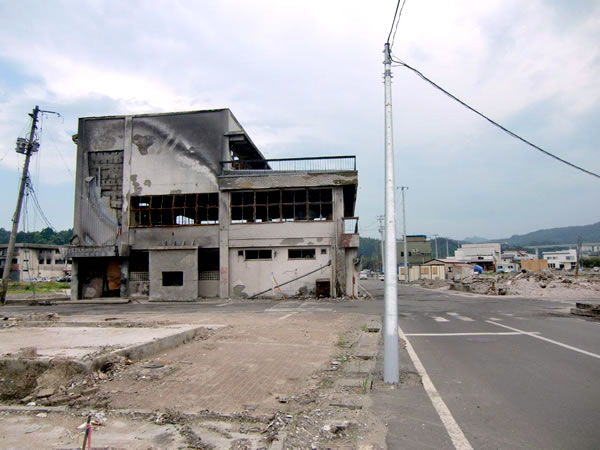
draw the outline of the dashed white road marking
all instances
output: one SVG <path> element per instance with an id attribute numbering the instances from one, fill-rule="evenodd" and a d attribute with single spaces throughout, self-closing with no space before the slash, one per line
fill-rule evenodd
<path id="1" fill-rule="evenodd" d="M 503 319 L 492 317 L 490 317 L 489 320 L 496 321 L 502 321 Z"/>
<path id="2" fill-rule="evenodd" d="M 427 337 L 431 337 L 462 336 L 515 336 L 522 335 L 522 333 L 514 331 L 516 332 L 461 332 L 451 333 L 453 332 L 445 333 L 407 333 L 406 336 Z M 538 332 L 529 332 L 532 334 L 541 334 Z"/>
<path id="3" fill-rule="evenodd" d="M 279 318 L 278 320 L 285 320 L 285 319 L 294 315 L 298 313 L 297 311 L 293 312 L 292 312 L 285 315 Z"/>
<path id="4" fill-rule="evenodd" d="M 220 304 L 217 304 L 216 307 L 221 307 L 226 306 L 230 303 L 224 303 Z"/>
<path id="5" fill-rule="evenodd" d="M 488 323 L 515 331 L 520 333 L 526 335 L 563 347 L 571 350 L 577 352 L 599 359 L 600 359 L 600 355 L 580 349 L 576 347 L 572 346 L 541 336 L 537 335 L 533 333 L 521 330 L 502 324 L 491 321 L 485 321 Z"/>
<path id="6" fill-rule="evenodd" d="M 443 317 L 437 316 L 433 316 L 433 319 L 437 322 L 449 322 L 449 320 Z"/>
<path id="7" fill-rule="evenodd" d="M 474 320 L 468 317 L 460 315 L 459 313 L 453 312 L 448 312 L 447 314 L 463 321 L 471 322 L 474 321 Z"/>
<path id="8" fill-rule="evenodd" d="M 398 325 L 398 330 L 399 336 L 405 343 L 406 348 L 417 372 L 421 377 L 425 390 L 429 397 L 444 426 L 445 427 L 452 442 L 457 450 L 472 450 L 472 447 L 461 429 L 456 422 L 441 396 L 433 384 L 423 365 L 407 337 Z"/>

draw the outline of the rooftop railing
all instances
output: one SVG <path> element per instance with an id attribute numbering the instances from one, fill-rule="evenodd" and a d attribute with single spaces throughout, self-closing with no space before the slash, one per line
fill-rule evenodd
<path id="1" fill-rule="evenodd" d="M 248 160 L 221 161 L 221 168 L 222 175 L 234 175 L 250 174 L 268 172 L 327 172 L 350 171 L 356 171 L 356 156 L 332 156 L 330 157 L 281 158 L 280 159 Z"/>

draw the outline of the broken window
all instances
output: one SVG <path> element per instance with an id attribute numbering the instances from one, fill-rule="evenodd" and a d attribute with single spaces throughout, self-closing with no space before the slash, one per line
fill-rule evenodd
<path id="1" fill-rule="evenodd" d="M 141 196 L 131 197 L 131 227 L 179 226 L 208 224 L 218 224 L 219 206 L 218 193 L 200 193 L 198 194 L 188 194 Z"/>
<path id="2" fill-rule="evenodd" d="M 183 272 L 179 271 L 175 271 L 171 272 L 162 272 L 162 286 L 183 286 Z"/>
<path id="3" fill-rule="evenodd" d="M 250 223 L 308 221 L 319 221 L 332 220 L 333 213 L 332 188 L 318 188 L 316 189 L 287 189 L 277 190 L 243 191 L 231 192 L 231 223 Z"/>
<path id="4" fill-rule="evenodd" d="M 315 259 L 315 249 L 288 249 L 288 259 Z"/>
<path id="5" fill-rule="evenodd" d="M 245 260 L 271 260 L 272 258 L 272 250 L 259 249 L 255 250 L 254 249 L 250 250 L 245 250 L 244 252 L 245 256 Z"/>

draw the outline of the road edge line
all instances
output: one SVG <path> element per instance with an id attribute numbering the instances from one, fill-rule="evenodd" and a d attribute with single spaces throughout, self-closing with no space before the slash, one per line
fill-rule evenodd
<path id="1" fill-rule="evenodd" d="M 402 329 L 398 326 L 399 337 L 404 340 L 406 348 L 418 374 L 420 375 L 425 390 L 448 434 L 456 450 L 473 450 L 473 448 L 454 418 L 441 396 L 433 384 L 420 359 Z"/>

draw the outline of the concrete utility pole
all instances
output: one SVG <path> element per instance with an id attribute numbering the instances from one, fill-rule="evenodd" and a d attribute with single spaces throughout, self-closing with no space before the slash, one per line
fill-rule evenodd
<path id="1" fill-rule="evenodd" d="M 384 234 L 384 230 L 385 230 L 383 222 L 385 217 L 380 215 L 376 217 L 379 222 L 380 242 L 380 272 L 383 272 L 384 264 L 384 241 L 385 243 Z"/>
<path id="2" fill-rule="evenodd" d="M 405 190 L 409 190 L 407 186 L 401 186 L 400 188 L 402 192 L 402 197 L 403 219 L 403 250 L 404 256 L 403 258 L 405 270 L 405 283 L 409 283 L 410 276 L 409 278 L 408 254 L 407 246 L 406 223 L 405 200 Z"/>
<path id="3" fill-rule="evenodd" d="M 578 278 L 579 273 L 580 259 L 582 243 L 582 237 L 580 236 L 579 235 L 577 243 L 576 256 L 576 265 L 575 278 Z"/>
<path id="4" fill-rule="evenodd" d="M 385 118 L 385 230 L 386 240 L 385 263 L 385 292 L 384 297 L 385 301 L 384 342 L 384 382 L 390 384 L 399 383 L 398 329 L 397 288 L 398 279 L 397 274 L 395 215 L 395 195 L 392 110 L 391 73 L 391 53 L 390 44 L 386 43 L 384 49 Z"/>
<path id="5" fill-rule="evenodd" d="M 36 105 L 31 115 L 32 119 L 32 123 L 29 138 L 26 144 L 25 156 L 25 161 L 22 173 L 16 208 L 13 218 L 13 224 L 7 250 L 5 264 L 2 279 L 2 284 L 0 288 L 0 300 L 3 305 L 6 301 L 6 295 L 8 288 L 8 283 L 12 268 L 12 262 L 18 229 L 24 192 L 28 176 L 28 169 L 31 155 L 35 148 L 35 134 L 37 126 L 38 115 L 40 111 L 38 106 Z"/>

